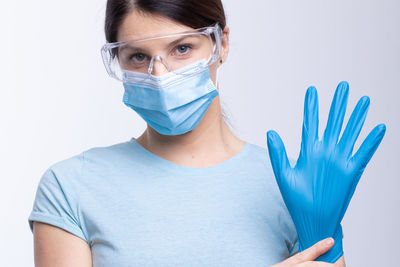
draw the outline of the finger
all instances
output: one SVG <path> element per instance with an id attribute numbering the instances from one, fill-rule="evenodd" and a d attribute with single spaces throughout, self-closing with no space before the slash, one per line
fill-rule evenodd
<path id="1" fill-rule="evenodd" d="M 301 154 L 306 153 L 308 147 L 313 144 L 318 138 L 318 125 L 319 123 L 318 118 L 319 114 L 318 107 L 318 97 L 316 88 L 314 86 L 310 86 L 307 90 L 304 103 L 304 117 L 303 122 L 302 135 Z"/>
<path id="2" fill-rule="evenodd" d="M 312 261 L 329 250 L 334 244 L 334 239 L 332 238 L 327 238 L 318 242 L 312 246 L 307 249 L 296 254 L 288 259 L 288 263 L 295 264 L 304 263 L 302 262 Z M 327 243 L 327 241 L 331 241 L 331 243 Z"/>
<path id="3" fill-rule="evenodd" d="M 365 140 L 364 140 L 359 149 L 356 153 L 352 158 L 351 160 L 351 164 L 357 169 L 363 171 L 366 166 L 372 157 L 382 140 L 384 136 L 386 131 L 386 127 L 385 124 L 379 124 L 371 131 Z"/>
<path id="4" fill-rule="evenodd" d="M 271 130 L 267 132 L 267 142 L 270 159 L 273 170 L 278 184 L 280 188 L 283 186 L 284 178 L 285 180 L 285 175 L 290 167 L 290 165 L 284 145 L 281 139 L 275 131 Z"/>
<path id="5" fill-rule="evenodd" d="M 346 157 L 347 158 L 351 156 L 355 143 L 360 133 L 362 127 L 365 121 L 369 108 L 370 100 L 368 96 L 363 96 L 358 102 L 353 112 L 352 113 L 348 123 L 343 134 L 339 143 L 339 146 L 343 152 Z"/>
<path id="6" fill-rule="evenodd" d="M 335 93 L 330 109 L 327 125 L 324 134 L 323 139 L 326 144 L 334 145 L 337 143 L 338 139 L 342 126 L 347 104 L 349 87 L 347 81 L 341 81 L 337 87 Z"/>

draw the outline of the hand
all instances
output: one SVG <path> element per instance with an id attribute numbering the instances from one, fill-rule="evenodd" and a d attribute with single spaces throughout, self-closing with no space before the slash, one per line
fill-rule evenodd
<path id="1" fill-rule="evenodd" d="M 271 162 L 278 185 L 285 203 L 296 227 L 299 239 L 299 251 L 303 251 L 318 241 L 328 237 L 333 237 L 335 241 L 334 247 L 315 260 L 319 261 L 334 262 L 343 255 L 342 240 L 342 231 L 341 222 L 355 189 L 364 170 L 380 143 L 387 129 L 383 123 L 373 129 L 364 141 L 357 152 L 352 156 L 353 148 L 365 120 L 369 106 L 369 99 L 366 95 L 360 99 L 352 114 L 339 142 L 338 141 L 342 126 L 348 98 L 348 84 L 344 80 L 337 87 L 330 111 L 327 125 L 322 140 L 318 140 L 318 102 L 316 89 L 312 86 L 308 88 L 305 99 L 301 149 L 299 157 L 294 168 L 290 166 L 282 140 L 275 131 L 268 131 L 267 136 L 267 142 Z"/>
<path id="2" fill-rule="evenodd" d="M 296 254 L 282 262 L 270 267 L 315 267 L 344 266 L 339 262 L 335 264 L 320 262 L 313 261 L 314 259 L 323 254 L 327 251 L 333 246 L 334 242 L 332 238 L 327 238 L 320 241 L 315 244 L 309 248 L 301 252 Z M 329 240 L 333 241 L 330 244 L 324 243 Z"/>

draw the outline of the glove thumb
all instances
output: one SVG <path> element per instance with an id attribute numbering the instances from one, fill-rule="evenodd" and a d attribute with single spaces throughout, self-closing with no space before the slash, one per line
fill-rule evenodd
<path id="1" fill-rule="evenodd" d="M 282 188 L 286 182 L 286 175 L 289 168 L 291 168 L 284 145 L 279 135 L 275 131 L 271 130 L 267 132 L 267 143 L 269 155 L 272 167 L 279 187 Z"/>

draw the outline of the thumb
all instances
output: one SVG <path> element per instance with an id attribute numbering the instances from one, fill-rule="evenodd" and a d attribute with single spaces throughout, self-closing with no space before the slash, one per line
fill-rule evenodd
<path id="1" fill-rule="evenodd" d="M 293 264 L 297 264 L 309 261 L 312 261 L 329 250 L 334 244 L 334 239 L 330 237 L 330 238 L 323 239 L 307 249 L 294 255 L 288 259 L 287 258 L 287 263 Z"/>
<path id="2" fill-rule="evenodd" d="M 287 155 L 284 145 L 281 139 L 275 131 L 271 130 L 267 132 L 267 143 L 269 155 L 272 167 L 279 186 L 280 188 L 282 185 L 283 179 L 285 179 L 283 174 L 290 168 L 290 164 Z"/>

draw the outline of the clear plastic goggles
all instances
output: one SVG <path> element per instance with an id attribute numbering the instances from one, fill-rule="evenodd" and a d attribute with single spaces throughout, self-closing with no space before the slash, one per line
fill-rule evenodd
<path id="1" fill-rule="evenodd" d="M 204 61 L 207 66 L 211 65 L 219 58 L 220 54 L 222 35 L 222 30 L 217 22 L 214 26 L 206 27 L 190 31 L 153 36 L 142 39 L 133 39 L 125 41 L 112 43 L 107 43 L 102 47 L 101 51 L 103 62 L 108 73 L 112 77 L 120 81 L 125 82 L 125 78 L 124 71 L 152 75 L 158 60 L 163 66 L 156 66 L 164 68 L 163 72 L 175 72 L 192 64 L 199 61 Z"/>

